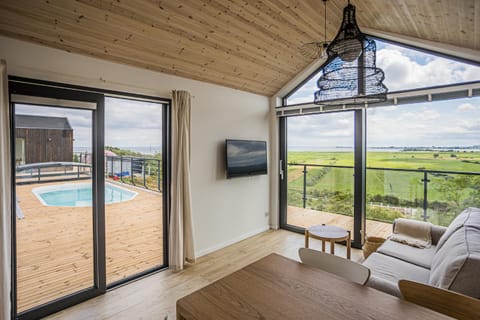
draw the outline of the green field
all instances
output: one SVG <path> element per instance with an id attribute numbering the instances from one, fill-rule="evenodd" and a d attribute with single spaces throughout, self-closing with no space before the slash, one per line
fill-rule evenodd
<path id="1" fill-rule="evenodd" d="M 367 152 L 367 168 L 382 168 L 380 169 L 367 169 L 367 217 L 389 222 L 398 217 L 404 216 L 406 212 L 414 218 L 422 219 L 424 195 L 423 172 L 408 172 L 385 170 L 383 168 L 464 172 L 480 172 L 480 152 L 473 152 L 402 151 L 398 152 Z M 457 174 L 428 173 L 427 195 L 429 220 L 443 225 L 448 224 L 461 209 L 468 206 L 480 206 L 480 176 Z M 334 168 L 307 166 L 306 184 L 307 188 L 307 202 L 306 207 L 318 210 L 351 215 L 353 211 L 353 168 Z M 303 206 L 303 164 L 312 164 L 342 166 L 353 166 L 353 152 L 330 152 L 296 151 L 288 153 L 288 197 L 289 205 Z"/>

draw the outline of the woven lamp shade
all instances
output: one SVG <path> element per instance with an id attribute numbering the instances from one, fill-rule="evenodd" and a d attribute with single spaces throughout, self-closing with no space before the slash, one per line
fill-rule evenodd
<path id="1" fill-rule="evenodd" d="M 375 43 L 372 39 L 368 39 L 360 30 L 355 19 L 355 6 L 348 4 L 344 11 L 341 27 L 336 37 L 327 48 L 327 52 L 330 62 L 323 68 L 323 74 L 319 79 L 317 83 L 319 90 L 314 93 L 315 104 L 324 105 L 362 105 L 381 102 L 386 100 L 387 87 L 383 84 L 384 77 L 384 73 L 381 69 L 376 67 L 376 47 Z"/>

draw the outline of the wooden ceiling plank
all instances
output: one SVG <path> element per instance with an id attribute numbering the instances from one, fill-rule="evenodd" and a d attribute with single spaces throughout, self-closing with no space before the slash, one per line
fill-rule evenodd
<path id="1" fill-rule="evenodd" d="M 473 41 L 472 41 L 474 49 L 480 50 L 480 2 L 472 0 L 473 2 L 474 9 L 473 24 Z"/>
<path id="2" fill-rule="evenodd" d="M 310 26 L 297 27 L 301 22 L 292 21 L 283 17 L 282 12 L 268 5 L 263 1 L 250 2 L 248 1 L 218 1 L 212 0 L 209 3 L 233 17 L 242 18 L 244 22 L 254 26 L 260 32 L 265 34 L 279 43 L 288 43 L 295 46 L 303 40 L 318 36 L 318 33 Z"/>
<path id="3" fill-rule="evenodd" d="M 31 39 L 35 39 L 40 35 L 44 35 L 44 39 L 49 37 L 46 41 L 42 41 L 42 43 L 50 44 L 55 43 L 54 47 L 61 48 L 62 44 L 70 47 L 71 51 L 94 56 L 104 59 L 107 57 L 115 57 L 114 61 L 139 66 L 144 68 L 181 76 L 190 75 L 189 78 L 196 77 L 199 81 L 204 77 L 195 76 L 202 74 L 202 70 L 198 70 L 199 66 L 194 64 L 189 68 L 187 64 L 181 63 L 174 57 L 170 57 L 166 56 L 160 57 L 156 55 L 145 63 L 145 54 L 140 57 L 135 57 L 138 52 L 134 49 L 116 46 L 112 46 L 110 50 L 106 54 L 104 45 L 100 42 L 92 41 L 91 38 L 72 33 L 67 30 L 67 34 L 61 34 L 61 28 L 53 32 L 49 26 L 44 27 L 40 23 L 36 23 L 36 27 L 34 30 L 40 32 L 37 34 L 31 31 L 28 24 L 22 24 L 16 16 L 10 11 L 8 17 L 0 22 L 0 30 L 12 30 L 12 24 L 4 25 L 4 23 L 8 23 L 9 18 L 15 18 L 17 29 L 13 29 L 12 33 L 17 32 Z M 238 77 L 226 75 L 224 72 L 215 72 L 210 70 L 209 75 L 214 77 L 209 77 L 210 82 L 224 85 L 227 80 L 230 86 L 243 90 L 259 93 L 259 87 L 262 87 L 260 95 L 274 90 L 268 84 L 260 83 L 253 87 L 255 81 L 247 80 L 248 86 L 244 83 L 240 85 Z M 174 66 L 166 69 L 165 65 Z M 83 44 L 80 48 L 77 44 Z M 81 48 L 89 48 L 89 50 Z M 127 55 L 128 59 L 124 58 Z"/>
<path id="4" fill-rule="evenodd" d="M 96 35 L 98 40 L 105 40 L 102 34 L 109 34 L 113 32 L 117 32 L 119 30 L 108 30 L 109 26 L 105 26 L 87 25 L 87 22 L 90 22 L 89 17 L 85 16 L 86 17 L 82 19 L 82 23 L 77 23 L 69 24 L 72 28 L 83 27 L 87 29 L 82 31 L 86 31 L 90 30 L 91 35 Z M 262 76 L 268 76 L 260 73 L 259 74 L 258 69 L 250 72 L 253 76 L 249 77 L 247 71 L 244 71 L 242 75 L 246 78 L 252 80 L 256 79 L 257 77 L 259 81 Z M 134 45 L 137 47 L 141 47 L 141 43 L 135 43 L 136 37 L 132 37 L 126 45 Z M 235 68 L 235 66 L 226 67 L 222 65 L 218 68 L 221 72 L 228 73 L 229 68 Z M 120 43 L 125 42 L 121 34 L 117 37 Z M 145 46 L 141 49 L 146 52 L 151 51 L 151 48 Z M 70 10 L 62 8 L 56 8 L 60 10 L 65 10 L 63 13 L 70 14 Z M 77 12 L 70 17 L 73 22 L 77 14 L 82 12 Z M 37 13 L 42 11 L 42 8 L 36 8 L 35 12 Z M 91 31 L 96 29 L 102 31 L 101 33 L 93 31 Z M 231 73 L 232 76 L 239 76 L 239 74 Z M 57 18 L 61 13 L 61 11 L 57 12 Z M 65 18 L 62 23 L 67 23 Z M 105 46 L 111 46 L 111 44 Z M 270 70 L 266 70 L 267 73 Z M 33 14 L 32 12 L 29 14 Z M 185 60 L 185 62 L 189 60 Z M 177 59 L 181 60 L 180 58 Z"/>
<path id="5" fill-rule="evenodd" d="M 168 20 L 168 24 L 166 23 L 167 19 L 162 19 L 156 11 L 148 10 L 138 10 L 139 6 L 135 6 L 129 1 L 126 5 L 124 2 L 118 3 L 112 3 L 112 5 L 107 7 L 103 6 L 104 2 L 96 0 L 80 0 L 80 2 L 97 7 L 112 13 L 120 15 L 126 18 L 142 21 L 150 26 L 155 24 L 155 27 L 165 30 L 174 29 L 170 31 L 181 36 L 188 34 L 195 36 L 197 39 L 201 39 L 201 43 L 214 49 L 223 51 L 256 64 L 262 64 L 267 68 L 275 70 L 279 72 L 295 72 L 299 69 L 285 65 L 281 65 L 287 61 L 281 61 L 276 57 L 262 56 L 252 50 L 248 50 L 245 46 L 240 46 L 238 42 L 235 43 L 232 39 L 224 36 L 220 33 L 201 30 L 195 26 L 196 21 L 184 17 L 178 16 L 173 19 Z M 237 48 L 235 51 L 230 48 Z"/>
<path id="6" fill-rule="evenodd" d="M 184 14 L 189 15 L 189 12 L 193 11 L 203 23 L 214 27 L 237 39 L 240 43 L 250 44 L 263 52 L 267 55 L 273 55 L 285 52 L 293 55 L 297 54 L 297 50 L 291 46 L 291 42 L 282 38 L 276 40 L 272 38 L 271 34 L 265 34 L 258 30 L 256 26 L 240 16 L 233 13 L 225 6 L 221 3 L 211 0 L 184 0 L 182 4 L 179 14 Z M 274 52 L 268 51 L 270 47 Z"/>
<path id="7" fill-rule="evenodd" d="M 450 24 L 445 26 L 445 27 L 449 33 L 449 37 L 457 38 L 458 42 L 458 45 L 463 47 L 469 45 L 469 42 L 475 43 L 475 39 L 480 38 L 480 34 L 474 32 L 475 26 L 474 27 L 475 15 L 475 2 L 479 2 L 472 0 L 465 0 L 463 1 L 457 0 L 454 2 L 449 2 L 449 12 L 456 15 L 456 24 L 454 25 Z M 451 28 L 455 26 L 458 28 Z"/>
<path id="8" fill-rule="evenodd" d="M 214 66 L 219 65 L 219 68 L 226 68 L 225 70 L 243 69 L 247 72 L 251 72 L 255 73 L 273 71 L 263 65 L 255 64 L 248 69 L 248 64 L 243 60 L 229 54 L 220 53 L 207 47 L 202 46 L 202 44 L 187 38 L 183 38 L 181 42 L 175 42 L 178 37 L 158 28 L 151 28 L 141 25 L 134 21 L 115 15 L 111 15 L 107 18 L 115 25 L 122 24 L 122 28 L 127 34 L 131 31 L 133 36 L 129 40 L 132 42 L 139 39 L 149 43 L 149 47 L 156 42 L 161 49 L 167 49 L 171 46 L 175 48 L 174 53 L 180 53 L 179 56 L 192 55 L 192 61 L 200 60 L 198 62 L 204 65 L 206 64 Z M 100 23 L 102 31 L 108 30 L 107 34 L 115 32 L 117 28 L 110 28 L 110 23 L 105 23 L 102 9 L 97 11 L 98 15 L 92 16 L 86 16 L 84 23 L 89 22 L 89 17 L 94 22 Z M 80 8 L 83 10 L 89 10 L 85 8 Z M 203 49 L 205 52 L 201 54 Z M 243 66 L 239 64 L 243 62 Z M 116 21 L 117 17 L 120 20 Z M 139 46 L 139 43 L 134 44 Z"/>
<path id="9" fill-rule="evenodd" d="M 239 44 L 243 47 L 250 47 L 261 54 L 264 57 L 289 54 L 293 56 L 298 53 L 295 48 L 288 47 L 288 42 L 285 47 L 279 46 L 270 38 L 260 33 L 252 26 L 241 21 L 237 21 L 229 17 L 221 11 L 217 10 L 211 6 L 198 0 L 190 1 L 182 1 L 181 5 L 176 4 L 169 2 L 162 3 L 163 10 L 177 16 L 192 17 L 192 20 L 196 20 L 202 26 L 207 26 L 219 33 L 227 36 Z M 189 14 L 194 11 L 194 15 Z"/>
<path id="10" fill-rule="evenodd" d="M 213 80 L 207 81 L 202 77 L 192 75 L 190 71 L 186 72 L 177 68 L 173 73 L 171 69 L 164 68 L 164 64 L 152 66 L 150 63 L 147 63 L 142 60 L 136 60 L 131 58 L 127 59 L 122 55 L 120 55 L 114 59 L 111 59 L 112 54 L 110 54 L 108 60 L 123 64 L 150 70 L 187 78 L 212 83 L 262 95 L 268 94 L 272 94 L 266 85 L 260 91 L 258 86 L 252 87 L 246 82 L 240 85 L 238 79 L 234 82 L 226 84 L 226 82 L 221 80 L 225 80 L 226 77 L 217 79 L 217 81 Z M 74 53 L 82 54 L 102 59 L 105 59 L 105 55 L 102 51 L 84 50 L 74 46 L 64 43 L 60 44 L 55 40 L 46 40 L 43 34 L 38 37 L 26 35 L 25 33 L 19 33 L 17 30 L 12 32 L 2 28 L 0 33 L 8 37 L 15 38 L 21 40 L 35 42 L 51 47 Z"/>

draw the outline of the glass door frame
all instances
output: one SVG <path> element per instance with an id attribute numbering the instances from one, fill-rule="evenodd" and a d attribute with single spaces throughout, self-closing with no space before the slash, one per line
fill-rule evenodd
<path id="1" fill-rule="evenodd" d="M 16 207 L 12 205 L 12 241 L 11 246 L 12 258 L 11 273 L 12 293 L 11 291 L 12 313 L 13 319 L 27 320 L 41 318 L 105 293 L 110 289 L 145 276 L 145 275 L 168 268 L 168 230 L 170 207 L 171 151 L 171 99 L 94 88 L 12 76 L 8 76 L 9 83 L 10 121 L 11 170 L 15 174 L 15 125 L 14 108 L 15 102 L 12 102 L 12 94 L 41 98 L 58 99 L 60 107 L 62 101 L 69 101 L 95 103 L 97 108 L 92 111 L 92 160 L 93 168 L 92 172 L 93 206 L 93 266 L 94 279 L 92 287 L 66 296 L 17 314 L 17 297 L 16 228 Z M 105 161 L 104 149 L 105 131 L 105 96 L 117 96 L 121 98 L 143 100 L 162 104 L 162 151 L 164 156 L 162 160 L 163 180 L 162 184 L 163 188 L 163 248 L 164 264 L 144 271 L 108 285 L 106 281 L 106 243 L 105 239 L 106 229 L 104 199 L 105 195 L 103 191 L 105 187 L 104 167 Z M 13 173 L 11 178 L 12 198 L 12 204 L 16 202 L 16 180 Z"/>
<path id="2" fill-rule="evenodd" d="M 354 114 L 354 204 L 354 225 L 352 247 L 361 248 L 364 242 L 365 229 L 366 223 L 366 110 L 362 108 L 353 110 Z M 287 224 L 288 194 L 288 159 L 287 155 L 288 151 L 287 142 L 288 135 L 287 124 L 287 117 L 279 117 L 279 167 L 280 171 L 279 184 L 279 214 L 280 228 L 299 233 L 304 233 L 305 229 L 301 227 Z M 346 111 L 336 111 L 340 113 Z"/>
<path id="3" fill-rule="evenodd" d="M 104 207 L 100 204 L 104 202 L 104 193 L 97 190 L 104 190 L 104 180 L 103 173 L 104 169 L 103 134 L 104 99 L 102 95 L 96 93 L 79 91 L 56 87 L 44 86 L 23 82 L 9 81 L 10 97 L 15 94 L 26 96 L 72 101 L 96 103 L 96 109 L 92 111 L 92 185 L 93 197 L 92 201 L 93 249 L 93 257 L 94 263 L 92 267 L 93 275 L 93 286 L 33 308 L 17 314 L 17 292 L 16 287 L 17 281 L 16 276 L 17 270 L 16 259 L 17 255 L 16 246 L 16 218 L 15 205 L 12 209 L 12 286 L 12 309 L 18 319 L 37 319 L 102 294 L 106 291 L 105 280 L 105 231 Z M 11 129 L 11 138 L 14 142 L 15 123 L 14 110 L 16 102 L 10 99 Z M 15 177 L 12 173 L 13 200 L 16 196 L 16 184 Z M 12 172 L 15 172 L 15 162 L 12 160 Z M 52 107 L 61 106 L 61 102 L 57 105 L 51 105 Z"/>

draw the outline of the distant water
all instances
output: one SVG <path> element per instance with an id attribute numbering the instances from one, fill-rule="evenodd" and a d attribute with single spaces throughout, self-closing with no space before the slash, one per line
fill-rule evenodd
<path id="1" fill-rule="evenodd" d="M 162 151 L 162 146 L 134 146 L 136 147 L 130 146 L 113 146 L 124 150 L 128 150 L 141 153 L 147 155 L 153 155 L 157 153 L 161 153 Z M 92 148 L 84 147 L 74 147 L 74 152 L 90 152 Z"/>
<path id="2" fill-rule="evenodd" d="M 307 146 L 288 146 L 288 151 L 308 151 L 329 152 L 353 152 L 353 147 L 329 147 Z M 403 150 L 403 148 L 379 148 L 371 147 L 373 148 L 368 148 L 368 151 L 394 152 L 398 152 Z"/>
<path id="3" fill-rule="evenodd" d="M 480 148 L 461 148 L 463 147 L 453 148 L 444 147 L 438 148 L 416 147 L 368 147 L 366 151 L 375 152 L 389 152 L 412 151 L 440 151 L 465 152 L 480 152 Z M 288 151 L 307 151 L 330 152 L 353 152 L 353 147 L 345 147 L 341 146 L 335 147 L 305 146 L 288 146 Z M 416 148 L 420 150 L 407 150 Z"/>

